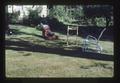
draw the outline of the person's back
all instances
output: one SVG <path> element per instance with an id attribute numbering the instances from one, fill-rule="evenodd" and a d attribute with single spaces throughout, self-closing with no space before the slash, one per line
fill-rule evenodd
<path id="1" fill-rule="evenodd" d="M 42 35 L 45 37 L 51 36 L 49 35 L 52 33 L 50 29 L 49 25 L 41 23 L 42 29 Z"/>
<path id="2" fill-rule="evenodd" d="M 57 37 L 51 30 L 49 25 L 47 24 L 45 24 L 41 23 L 42 29 L 42 34 L 45 39 L 53 40 L 54 39 L 58 39 L 58 35 Z"/>
<path id="3" fill-rule="evenodd" d="M 42 28 L 45 30 L 46 29 L 50 29 L 49 25 L 41 23 Z"/>

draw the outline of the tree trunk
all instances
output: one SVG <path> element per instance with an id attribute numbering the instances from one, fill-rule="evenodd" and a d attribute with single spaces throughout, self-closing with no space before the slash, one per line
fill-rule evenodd
<path id="1" fill-rule="evenodd" d="M 106 28 L 108 28 L 109 27 L 110 19 L 109 17 L 106 17 Z"/>
<path id="2" fill-rule="evenodd" d="M 23 5 L 22 6 L 23 16 L 25 16 L 25 13 Z"/>
<path id="3" fill-rule="evenodd" d="M 14 8 L 12 4 L 12 14 L 13 12 L 14 14 L 14 9 L 13 8 Z"/>
<path id="4" fill-rule="evenodd" d="M 8 22 L 8 14 L 7 16 L 8 12 L 8 5 L 7 7 L 6 5 L 5 10 L 7 14 L 5 14 L 5 19 L 6 25 L 5 23 L 6 27 L 5 31 L 7 31 L 9 29 Z"/>
<path id="5" fill-rule="evenodd" d="M 95 16 L 92 17 L 92 22 L 95 27 L 96 25 Z"/>

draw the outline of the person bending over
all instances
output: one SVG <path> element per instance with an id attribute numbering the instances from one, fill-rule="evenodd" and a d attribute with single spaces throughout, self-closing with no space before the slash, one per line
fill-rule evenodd
<path id="1" fill-rule="evenodd" d="M 58 35 L 57 37 L 50 29 L 50 26 L 46 24 L 41 23 L 42 29 L 42 34 L 45 39 L 53 40 L 54 39 L 58 39 Z"/>

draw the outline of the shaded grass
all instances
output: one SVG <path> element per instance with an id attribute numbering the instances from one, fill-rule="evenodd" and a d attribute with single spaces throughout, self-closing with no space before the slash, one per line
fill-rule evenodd
<path id="1" fill-rule="evenodd" d="M 89 55 L 87 56 L 84 56 L 82 52 L 76 51 L 77 50 L 79 49 L 75 48 L 64 48 L 63 46 L 67 45 L 65 40 L 66 36 L 65 35 L 61 35 L 59 34 L 61 38 L 60 40 L 51 41 L 45 40 L 41 37 L 41 31 L 39 31 L 34 28 L 28 28 L 30 27 L 25 28 L 24 26 L 16 26 L 11 25 L 11 27 L 20 32 L 10 36 L 7 36 L 6 39 L 6 54 L 5 58 L 6 64 L 6 76 L 9 77 L 113 77 L 114 75 L 113 73 L 114 69 L 113 65 L 113 61 L 105 59 L 106 60 L 101 59 L 101 60 L 93 58 L 89 58 L 87 57 L 92 57 L 92 53 L 90 56 L 89 54 L 91 53 L 85 53 Z M 104 50 L 103 54 L 110 54 L 108 55 L 101 55 L 101 57 L 106 56 L 113 56 L 113 44 L 112 42 L 104 41 L 100 41 L 100 43 L 104 46 Z M 75 51 L 70 51 L 70 49 L 75 49 L 75 50 Z M 12 49 L 14 48 L 20 49 L 18 50 Z M 77 55 L 80 57 L 75 57 Z M 95 55 L 98 57 L 100 57 L 100 54 L 99 56 Z M 26 50 L 24 49 L 28 49 L 29 50 Z M 23 50 L 19 50 L 22 49 L 23 49 Z M 77 52 L 79 53 L 74 53 Z"/>
<path id="2" fill-rule="evenodd" d="M 8 37 L 6 36 L 7 39 L 9 40 L 9 39 L 11 40 L 13 38 L 17 38 L 25 41 L 28 41 L 35 44 L 42 45 L 42 46 L 45 45 L 43 46 L 54 47 L 52 48 L 57 47 L 65 47 L 66 45 L 66 37 L 67 39 L 66 35 L 65 35 L 58 33 L 55 34 L 59 35 L 60 40 L 59 38 L 59 40 L 49 41 L 44 40 L 41 34 L 43 33 L 41 31 L 36 29 L 37 28 L 33 28 L 21 26 L 18 27 L 14 25 L 9 25 L 13 27 L 11 28 L 16 31 L 14 32 L 13 30 L 13 35 L 12 35 Z M 101 53 L 106 54 L 112 55 L 111 54 L 113 55 L 114 52 L 113 47 L 114 46 L 112 42 L 106 41 L 100 41 L 100 44 L 103 48 L 103 52 Z M 77 37 L 78 42 L 77 40 L 77 42 L 79 47 L 83 46 L 82 45 L 83 39 L 81 37 Z M 75 44 L 75 37 L 69 37 L 69 43 L 70 45 Z M 13 39 L 15 40 L 17 39 Z"/>

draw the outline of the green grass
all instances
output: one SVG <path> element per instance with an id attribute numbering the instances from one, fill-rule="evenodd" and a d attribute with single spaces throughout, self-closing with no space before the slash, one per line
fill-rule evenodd
<path id="1" fill-rule="evenodd" d="M 112 61 L 98 60 L 93 58 L 75 57 L 73 57 L 77 55 L 81 56 L 85 56 L 84 55 L 77 53 L 79 54 L 72 53 L 68 53 L 72 50 L 76 50 L 77 48 L 67 48 L 63 47 L 66 45 L 66 39 L 65 41 L 66 36 L 59 33 L 55 33 L 59 35 L 60 39 L 61 40 L 48 41 L 50 40 L 45 40 L 41 37 L 41 31 L 37 30 L 36 28 L 32 28 L 19 25 L 10 25 L 11 28 L 16 30 L 17 32 L 17 33 L 10 36 L 6 36 L 6 43 L 7 41 L 6 48 L 5 63 L 7 64 L 5 65 L 6 71 L 6 77 L 113 77 L 114 75 L 114 62 Z M 108 56 L 113 56 L 113 42 L 105 41 L 100 41 L 101 44 L 104 48 L 104 52 L 103 50 L 102 54 L 105 54 Z M 80 48 L 82 43 L 82 39 L 81 37 L 77 38 L 80 39 Z M 101 55 L 101 56 L 102 57 L 104 55 Z M 63 53 L 66 52 L 65 54 Z"/>

